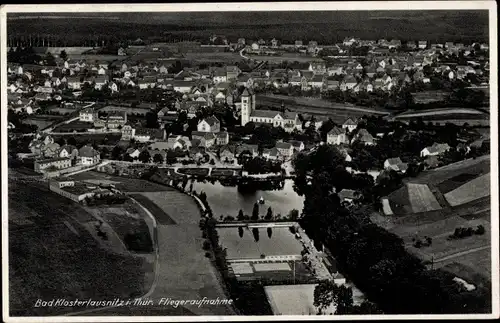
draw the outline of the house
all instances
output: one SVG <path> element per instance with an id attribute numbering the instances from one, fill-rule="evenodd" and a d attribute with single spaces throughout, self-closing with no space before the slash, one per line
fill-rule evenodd
<path id="1" fill-rule="evenodd" d="M 135 148 L 129 148 L 128 150 L 127 148 L 126 154 L 132 158 L 133 159 L 137 159 L 139 156 L 141 152 L 139 149 Z"/>
<path id="2" fill-rule="evenodd" d="M 343 91 L 352 90 L 357 84 L 358 83 L 356 79 L 352 76 L 348 76 L 341 82 L 340 89 Z"/>
<path id="3" fill-rule="evenodd" d="M 357 128 L 358 124 L 358 122 L 357 121 L 350 118 L 348 118 L 342 125 L 342 129 L 347 129 L 347 131 L 351 132 L 355 130 Z"/>
<path id="4" fill-rule="evenodd" d="M 202 147 L 209 148 L 214 145 L 215 145 L 216 141 L 216 135 L 212 132 L 205 132 L 193 131 L 192 134 L 192 138 L 193 140 L 197 139 L 200 140 L 200 146 Z"/>
<path id="5" fill-rule="evenodd" d="M 214 71 L 212 80 L 213 80 L 214 83 L 219 83 L 228 81 L 227 80 L 227 74 L 225 69 L 223 68 L 219 68 Z"/>
<path id="6" fill-rule="evenodd" d="M 427 41 L 423 40 L 424 41 L 418 41 L 418 48 L 421 49 L 425 49 L 427 46 Z"/>
<path id="7" fill-rule="evenodd" d="M 332 66 L 327 68 L 327 72 L 328 76 L 340 75 L 344 74 L 344 67 L 340 65 L 336 65 L 338 66 Z"/>
<path id="8" fill-rule="evenodd" d="M 359 199 L 360 195 L 357 191 L 349 189 L 343 189 L 337 194 L 341 201 L 342 202 L 352 203 L 354 201 L 358 199 Z"/>
<path id="9" fill-rule="evenodd" d="M 227 145 L 229 142 L 229 133 L 227 132 L 217 132 L 216 134 L 215 132 L 216 138 L 216 144 L 219 145 Z"/>
<path id="10" fill-rule="evenodd" d="M 236 79 L 238 75 L 239 75 L 241 71 L 240 70 L 237 66 L 227 66 L 226 69 L 226 80 L 232 80 Z"/>
<path id="11" fill-rule="evenodd" d="M 295 140 L 290 140 L 289 142 L 293 147 L 295 152 L 296 151 L 303 151 L 305 148 L 304 142 Z"/>
<path id="12" fill-rule="evenodd" d="M 291 157 L 293 155 L 294 149 L 292 144 L 287 142 L 277 142 L 275 147 L 278 151 L 280 156 L 284 157 L 283 158 L 283 159 L 287 159 Z"/>
<path id="13" fill-rule="evenodd" d="M 82 165 L 86 165 L 88 166 L 93 165 L 99 163 L 100 159 L 100 153 L 91 146 L 88 145 L 81 148 L 80 149 L 78 153 L 80 160 Z"/>
<path id="14" fill-rule="evenodd" d="M 85 122 L 94 122 L 98 117 L 97 111 L 95 111 L 93 107 L 88 107 L 90 108 L 85 108 L 79 111 L 79 120 Z"/>
<path id="15" fill-rule="evenodd" d="M 79 152 L 77 148 L 75 146 L 71 145 L 65 145 L 61 147 L 58 154 L 58 157 L 69 158 L 73 159 L 74 161 L 78 156 Z"/>
<path id="16" fill-rule="evenodd" d="M 135 134 L 135 130 L 131 125 L 127 124 L 126 124 L 122 127 L 121 132 L 122 134 L 121 139 L 122 140 L 129 140 L 133 138 Z"/>
<path id="17" fill-rule="evenodd" d="M 127 115 L 126 111 L 110 111 L 107 116 L 106 121 L 105 123 L 107 128 L 112 129 L 116 129 L 124 126 L 127 122 Z"/>
<path id="18" fill-rule="evenodd" d="M 161 129 L 151 128 L 136 128 L 133 137 L 137 142 L 147 142 L 157 140 L 164 140 L 166 136 L 164 132 L 165 131 Z M 123 127 L 122 126 L 122 131 L 123 131 Z M 122 133 L 122 138 L 123 136 L 123 132 Z"/>
<path id="19" fill-rule="evenodd" d="M 308 85 L 309 87 L 316 88 L 322 88 L 324 84 L 323 81 L 324 79 L 322 75 L 316 75 L 311 79 L 309 80 Z"/>
<path id="20" fill-rule="evenodd" d="M 310 63 L 309 66 L 308 70 L 312 72 L 316 75 L 321 75 L 325 74 L 327 70 L 326 67 L 326 63 L 323 61 L 314 61 Z"/>
<path id="21" fill-rule="evenodd" d="M 328 132 L 327 137 L 327 144 L 336 145 L 344 144 L 348 144 L 350 142 L 349 141 L 346 134 L 345 128 L 339 128 L 335 126 L 332 130 Z"/>
<path id="22" fill-rule="evenodd" d="M 389 170 L 393 170 L 397 172 L 400 172 L 405 173 L 408 168 L 408 167 L 407 163 L 402 162 L 402 160 L 398 157 L 394 158 L 388 158 L 388 159 L 384 161 L 384 169 Z"/>
<path id="23" fill-rule="evenodd" d="M 210 116 L 210 117 L 204 119 L 199 122 L 197 126 L 197 130 L 200 132 L 219 132 L 220 130 L 220 123 L 218 119 L 214 116 Z"/>
<path id="24" fill-rule="evenodd" d="M 236 157 L 239 157 L 244 154 L 247 155 L 251 155 L 249 156 L 254 157 L 258 156 L 258 145 L 244 144 L 243 144 L 236 147 L 235 154 Z"/>
<path id="25" fill-rule="evenodd" d="M 351 142 L 352 143 L 359 141 L 365 145 L 375 145 L 375 140 L 373 136 L 365 129 L 360 129 L 356 135 L 354 137 Z"/>
<path id="26" fill-rule="evenodd" d="M 226 145 L 219 150 L 219 159 L 223 162 L 227 163 L 231 163 L 234 161 L 235 157 L 235 147 Z"/>
<path id="27" fill-rule="evenodd" d="M 47 158 L 52 158 L 57 157 L 58 153 L 60 149 L 60 145 L 56 143 L 51 143 L 41 146 L 41 150 L 40 150 L 42 155 Z"/>
<path id="28" fill-rule="evenodd" d="M 34 165 L 34 171 L 38 173 L 43 173 L 47 171 L 49 171 L 53 169 L 55 170 L 59 170 L 71 167 L 72 163 L 70 158 L 58 157 L 54 158 L 44 159 L 39 159 L 35 160 Z"/>
<path id="29" fill-rule="evenodd" d="M 275 147 L 272 148 L 263 150 L 262 157 L 266 158 L 268 160 L 277 160 L 280 155 L 279 150 Z"/>
<path id="30" fill-rule="evenodd" d="M 102 75 L 98 75 L 94 80 L 95 83 L 94 88 L 97 90 L 101 90 L 104 85 L 108 83 L 107 77 Z"/>
<path id="31" fill-rule="evenodd" d="M 326 89 L 329 90 L 336 90 L 340 88 L 340 81 L 327 79 L 325 85 L 326 83 Z"/>
<path id="32" fill-rule="evenodd" d="M 420 155 L 421 157 L 432 156 L 436 156 L 444 153 L 450 149 L 449 145 L 445 143 L 434 143 L 432 146 L 426 147 L 421 151 Z"/>

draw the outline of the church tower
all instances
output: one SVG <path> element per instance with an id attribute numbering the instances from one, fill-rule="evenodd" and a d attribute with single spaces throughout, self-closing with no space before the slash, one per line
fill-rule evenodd
<path id="1" fill-rule="evenodd" d="M 244 126 L 250 121 L 250 117 L 252 112 L 255 107 L 255 94 L 250 89 L 246 88 L 245 88 L 241 96 L 241 125 Z"/>

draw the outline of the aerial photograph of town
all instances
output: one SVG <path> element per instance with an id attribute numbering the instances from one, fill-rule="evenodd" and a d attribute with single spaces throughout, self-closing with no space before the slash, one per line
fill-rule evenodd
<path id="1" fill-rule="evenodd" d="M 492 252 L 492 193 L 490 155 L 490 114 L 490 45 L 490 10 L 297 11 L 99 12 L 87 12 L 7 12 L 3 42 L 2 89 L 7 100 L 3 102 L 6 170 L 5 215 L 8 238 L 8 317 L 56 317 L 165 316 L 226 316 L 452 314 L 492 314 Z"/>

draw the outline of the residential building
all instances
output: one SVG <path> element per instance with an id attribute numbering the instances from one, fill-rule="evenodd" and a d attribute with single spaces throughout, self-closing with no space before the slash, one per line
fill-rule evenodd
<path id="1" fill-rule="evenodd" d="M 434 143 L 432 146 L 426 147 L 421 151 L 420 156 L 422 157 L 431 156 L 435 156 L 440 155 L 444 153 L 450 149 L 449 145 L 445 143 Z"/>
<path id="2" fill-rule="evenodd" d="M 209 117 L 204 119 L 199 122 L 197 126 L 197 130 L 200 132 L 219 132 L 220 130 L 220 122 L 215 116 L 211 116 Z"/>
<path id="3" fill-rule="evenodd" d="M 375 145 L 375 140 L 373 136 L 365 129 L 360 129 L 356 135 L 354 137 L 351 142 L 352 143 L 356 142 L 360 142 L 364 144 L 365 145 Z"/>
<path id="4" fill-rule="evenodd" d="M 55 157 L 57 158 L 41 159 L 35 160 L 34 165 L 34 171 L 38 173 L 43 173 L 47 171 L 48 170 L 54 169 L 55 170 L 59 170 L 71 167 L 72 163 L 70 158 L 62 157 Z"/>
<path id="5" fill-rule="evenodd" d="M 384 169 L 389 170 L 393 170 L 397 172 L 400 172 L 405 173 L 408 168 L 408 167 L 407 163 L 402 162 L 402 160 L 398 157 L 394 158 L 390 158 L 384 161 Z"/>
<path id="6" fill-rule="evenodd" d="M 350 142 L 349 141 L 346 134 L 346 131 L 343 127 L 342 129 L 335 126 L 327 135 L 327 144 L 336 145 L 347 144 Z"/>
<path id="7" fill-rule="evenodd" d="M 80 160 L 82 165 L 89 166 L 99 163 L 100 159 L 100 153 L 91 146 L 88 145 L 81 148 L 80 149 L 78 153 Z"/>
<path id="8" fill-rule="evenodd" d="M 349 118 L 342 124 L 342 128 L 345 129 L 346 129 L 350 132 L 354 131 L 357 127 L 358 126 L 358 122 L 357 121 L 350 118 Z"/>
<path id="9" fill-rule="evenodd" d="M 88 107 L 81 110 L 80 109 L 79 116 L 79 120 L 85 122 L 94 122 L 98 117 L 97 111 L 92 107 Z"/>
<path id="10" fill-rule="evenodd" d="M 356 200 L 359 199 L 360 195 L 357 191 L 349 189 L 342 189 L 338 194 L 339 199 L 340 197 L 341 202 L 344 202 L 351 203 Z"/>
<path id="11" fill-rule="evenodd" d="M 287 142 L 277 142 L 275 146 L 279 153 L 279 155 L 283 157 L 283 159 L 288 159 L 293 155 L 294 149 L 292 144 Z"/>

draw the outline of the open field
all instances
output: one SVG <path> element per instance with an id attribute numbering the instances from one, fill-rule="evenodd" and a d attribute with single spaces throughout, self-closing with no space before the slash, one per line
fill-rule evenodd
<path id="1" fill-rule="evenodd" d="M 9 182 L 9 245 L 10 305 L 11 315 L 59 315 L 78 310 L 78 307 L 55 307 L 35 308 L 33 305 L 38 298 L 48 300 L 53 298 L 109 300 L 117 297 L 126 298 L 141 296 L 148 287 L 146 276 L 153 268 L 141 258 L 120 255 L 106 251 L 100 245 L 83 226 L 95 219 L 77 204 L 48 191 L 43 184 L 18 185 L 14 182 Z"/>
<path id="2" fill-rule="evenodd" d="M 191 61 L 202 62 L 220 62 L 229 63 L 238 62 L 244 59 L 239 55 L 239 52 L 186 52 L 188 53 L 183 53 L 184 59 Z"/>
<path id="3" fill-rule="evenodd" d="M 227 248 L 227 258 L 229 261 L 233 259 L 260 259 L 262 254 L 269 257 L 274 256 L 300 256 L 301 252 L 303 248 L 301 244 L 290 231 L 287 227 L 273 227 L 270 239 L 265 228 L 259 228 L 259 240 L 256 242 L 251 228 L 243 227 L 243 236 L 239 237 L 238 227 L 219 227 L 217 230 L 220 238 L 220 242 L 224 248 Z"/>
<path id="4" fill-rule="evenodd" d="M 89 129 L 90 129 L 94 128 L 94 124 L 90 122 L 76 121 L 67 124 L 63 124 L 53 129 L 53 132 L 71 132 L 75 131 L 80 132 L 85 132 Z"/>
<path id="5" fill-rule="evenodd" d="M 399 236 L 404 240 L 409 250 L 425 260 L 433 261 L 436 268 L 454 263 L 472 267 L 476 273 L 490 278 L 490 256 L 491 252 L 490 221 L 490 161 L 490 156 L 483 156 L 476 159 L 470 159 L 425 172 L 409 180 L 407 185 L 424 185 L 429 187 L 434 198 L 427 198 L 428 201 L 437 199 L 442 208 L 420 212 L 411 209 L 410 199 L 404 195 L 404 188 L 389 194 L 392 210 L 396 215 L 382 217 L 372 216 L 373 221 Z M 475 235 L 461 239 L 448 240 L 447 238 L 459 227 L 476 229 L 478 225 L 482 225 L 486 230 L 485 235 Z M 425 237 L 432 237 L 432 245 L 419 248 L 413 247 L 413 238 L 419 238 L 425 241 Z M 399 207 L 392 207 L 398 203 Z"/>
<path id="6" fill-rule="evenodd" d="M 388 112 L 379 108 L 369 108 L 331 102 L 316 98 L 298 98 L 281 95 L 259 95 L 257 98 L 257 105 L 262 106 L 281 107 L 283 101 L 285 105 L 285 108 L 291 111 L 303 114 L 330 117 L 335 123 L 343 123 L 349 118 L 358 118 L 367 115 L 387 115 Z"/>
<path id="7" fill-rule="evenodd" d="M 488 173 L 471 180 L 450 192 L 444 194 L 444 196 L 450 205 L 453 206 L 464 204 L 470 202 L 479 198 L 485 197 L 490 195 L 491 188 L 490 181 L 490 173 Z"/>
<path id="8" fill-rule="evenodd" d="M 302 55 L 298 53 L 283 53 L 283 55 L 278 56 L 256 55 L 252 55 L 244 54 L 248 57 L 259 61 L 267 61 L 273 63 L 280 63 L 286 61 L 292 62 L 297 61 L 302 63 L 305 62 L 309 62 L 314 61 L 319 59 L 311 56 Z"/>

